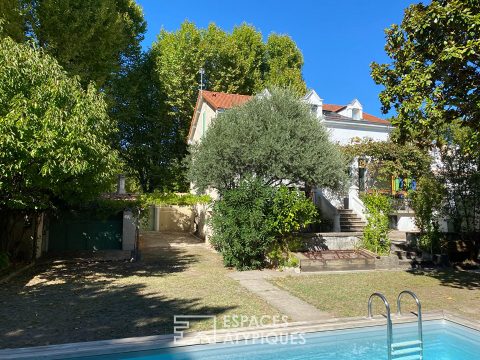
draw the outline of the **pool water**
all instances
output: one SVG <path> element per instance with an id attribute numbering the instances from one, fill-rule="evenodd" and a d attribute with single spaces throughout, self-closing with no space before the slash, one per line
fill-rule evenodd
<path id="1" fill-rule="evenodd" d="M 371 327 L 348 330 L 341 330 L 310 333 L 304 335 L 304 343 L 292 344 L 269 343 L 259 344 L 222 344 L 190 346 L 164 349 L 156 351 L 150 351 L 88 357 L 81 359 L 96 360 L 116 359 L 155 360 L 217 360 L 221 359 L 242 360 L 362 360 L 387 360 L 386 327 Z M 446 321 L 426 321 L 423 326 L 424 340 L 424 360 L 480 360 L 480 332 Z M 416 340 L 417 332 L 416 323 L 394 325 L 394 342 Z"/>

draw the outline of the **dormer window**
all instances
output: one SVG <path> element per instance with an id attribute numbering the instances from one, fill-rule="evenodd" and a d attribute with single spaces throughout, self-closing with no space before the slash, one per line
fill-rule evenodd
<path id="1" fill-rule="evenodd" d="M 352 119 L 357 120 L 361 120 L 362 116 L 362 112 L 361 109 L 353 108 L 352 111 Z"/>

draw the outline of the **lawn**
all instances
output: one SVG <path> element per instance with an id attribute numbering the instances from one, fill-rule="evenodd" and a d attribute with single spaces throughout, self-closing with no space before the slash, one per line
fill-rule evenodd
<path id="1" fill-rule="evenodd" d="M 405 289 L 413 290 L 420 298 L 424 311 L 435 310 L 449 310 L 470 318 L 480 319 L 480 273 L 463 272 L 450 270 L 442 272 L 423 272 L 379 271 L 371 272 L 301 276 L 294 276 L 272 279 L 273 283 L 315 306 L 320 310 L 329 312 L 339 317 L 365 316 L 367 311 L 367 301 L 371 293 L 378 291 L 385 294 L 391 305 L 392 311 L 396 311 L 396 298 L 399 292 Z M 413 299 L 405 298 L 405 310 L 413 310 Z M 375 311 L 384 312 L 384 307 L 375 301 Z"/>
<path id="2" fill-rule="evenodd" d="M 0 348 L 41 345 L 173 333 L 173 314 L 212 314 L 221 317 L 217 324 L 222 327 L 222 315 L 279 315 L 276 310 L 244 289 L 234 280 L 228 277 L 219 255 L 202 246 L 173 248 L 155 261 L 133 263 L 88 261 L 44 263 L 6 284 L 0 286 Z M 210 329 L 210 323 L 193 323 L 193 330 Z"/>

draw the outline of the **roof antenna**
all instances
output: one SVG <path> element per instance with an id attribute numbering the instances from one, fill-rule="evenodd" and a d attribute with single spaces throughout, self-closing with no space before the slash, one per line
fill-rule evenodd
<path id="1" fill-rule="evenodd" d="M 203 67 L 199 69 L 200 77 L 200 91 L 204 90 L 203 89 L 203 77 L 205 73 L 205 69 Z"/>

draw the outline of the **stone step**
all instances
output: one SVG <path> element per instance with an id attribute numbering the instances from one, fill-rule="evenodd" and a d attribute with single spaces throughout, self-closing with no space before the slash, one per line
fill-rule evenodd
<path id="1" fill-rule="evenodd" d="M 359 218 L 345 219 L 340 218 L 340 224 L 345 223 L 353 223 L 357 224 L 358 223 L 362 224 L 366 224 L 366 222 Z"/>
<path id="2" fill-rule="evenodd" d="M 357 218 L 361 218 L 356 214 L 352 213 L 346 214 L 340 213 L 339 216 L 340 214 L 340 219 L 344 219 Z"/>
<path id="3" fill-rule="evenodd" d="M 341 227 L 341 232 L 363 232 L 364 228 L 365 227 L 355 227 L 351 226 L 353 227 Z"/>

